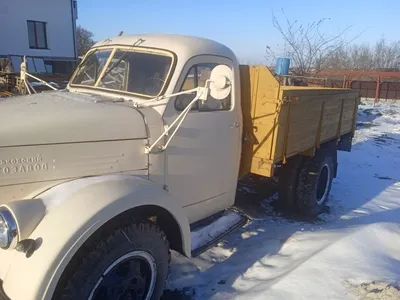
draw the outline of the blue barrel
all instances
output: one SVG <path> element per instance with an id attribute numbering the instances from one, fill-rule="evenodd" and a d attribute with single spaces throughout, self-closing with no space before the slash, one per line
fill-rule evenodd
<path id="1" fill-rule="evenodd" d="M 280 75 L 287 75 L 289 74 L 290 60 L 289 58 L 278 58 L 276 62 L 275 73 L 275 74 Z"/>

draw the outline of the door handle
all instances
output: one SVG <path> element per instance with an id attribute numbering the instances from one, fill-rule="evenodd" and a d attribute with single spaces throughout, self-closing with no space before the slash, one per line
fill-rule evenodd
<path id="1" fill-rule="evenodd" d="M 230 125 L 230 128 L 238 128 L 240 125 L 240 123 L 236 121 L 236 122 L 233 123 L 231 127 Z"/>

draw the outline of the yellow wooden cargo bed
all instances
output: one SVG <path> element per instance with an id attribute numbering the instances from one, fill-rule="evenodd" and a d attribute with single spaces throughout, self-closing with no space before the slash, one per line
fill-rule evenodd
<path id="1" fill-rule="evenodd" d="M 269 177 L 274 176 L 274 164 L 285 163 L 287 158 L 298 154 L 313 156 L 316 150 L 325 142 L 334 140 L 339 141 L 341 136 L 354 133 L 356 121 L 356 116 L 360 98 L 359 93 L 353 90 L 316 87 L 282 86 L 265 66 L 253 66 L 241 65 L 240 67 L 243 119 L 243 143 L 241 169 L 241 175 L 251 173 Z"/>

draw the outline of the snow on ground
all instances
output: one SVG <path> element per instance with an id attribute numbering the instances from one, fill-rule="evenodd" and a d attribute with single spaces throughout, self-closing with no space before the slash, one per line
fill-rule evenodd
<path id="1" fill-rule="evenodd" d="M 364 102 L 360 107 L 356 134 L 352 152 L 339 152 L 339 173 L 333 184 L 328 212 L 321 216 L 319 220 L 311 222 L 294 220 L 280 215 L 272 209 L 273 196 L 258 202 L 254 194 L 248 194 L 245 206 L 254 218 L 251 222 L 227 236 L 223 241 L 198 257 L 189 260 L 176 253 L 173 254 L 171 274 L 167 285 L 168 291 L 163 299 L 366 299 L 400 299 L 397 288 L 400 288 L 400 102 L 383 102 L 374 106 L 372 102 Z"/>

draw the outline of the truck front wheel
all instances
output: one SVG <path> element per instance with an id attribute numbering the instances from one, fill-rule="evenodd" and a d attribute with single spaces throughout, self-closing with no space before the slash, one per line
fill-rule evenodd
<path id="1" fill-rule="evenodd" d="M 328 199 L 333 179 L 335 174 L 334 151 L 333 149 L 320 149 L 313 158 L 307 160 L 303 165 L 300 171 L 297 186 L 297 207 L 302 215 L 310 217 L 316 217 L 322 212 Z"/>
<path id="2" fill-rule="evenodd" d="M 73 261 L 73 265 L 61 279 L 53 299 L 86 299 L 91 300 L 114 299 L 135 299 L 142 300 L 159 299 L 162 295 L 168 273 L 169 257 L 169 245 L 164 233 L 154 224 L 147 222 L 142 222 L 115 229 L 102 236 L 85 246 L 84 253 L 80 252 L 78 258 Z"/>

